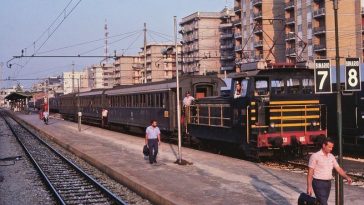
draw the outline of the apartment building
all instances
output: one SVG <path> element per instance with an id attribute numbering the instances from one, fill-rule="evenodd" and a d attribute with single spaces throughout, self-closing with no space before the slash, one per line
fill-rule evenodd
<path id="1" fill-rule="evenodd" d="M 170 48 L 174 49 L 176 43 L 172 42 L 165 42 L 163 43 L 148 43 L 146 46 L 146 52 L 144 52 L 144 47 L 142 48 L 142 52 L 139 53 L 139 59 L 140 65 L 134 65 L 134 77 L 140 81 L 137 83 L 144 83 L 146 76 L 147 82 L 155 82 L 173 78 L 173 74 L 176 71 L 175 54 L 167 55 L 163 55 L 162 52 L 166 49 Z M 146 75 L 145 75 L 144 60 L 145 60 L 144 56 L 146 53 Z M 178 53 L 181 49 L 181 44 L 178 44 Z"/>
<path id="2" fill-rule="evenodd" d="M 134 68 L 140 65 L 140 57 L 138 56 L 118 56 L 115 60 L 114 65 L 115 69 L 114 70 L 114 77 L 115 81 L 114 84 L 117 85 L 130 85 L 135 83 L 134 80 L 134 76 L 135 72 Z M 139 77 L 139 73 L 137 76 Z"/>
<path id="3" fill-rule="evenodd" d="M 73 71 L 69 72 L 64 72 L 62 73 L 63 85 L 63 93 L 66 94 L 75 92 L 79 92 L 78 91 L 79 88 L 81 92 L 82 91 L 88 90 L 88 80 L 87 73 L 84 71 Z"/>
<path id="4" fill-rule="evenodd" d="M 234 59 L 235 61 L 234 44 L 234 29 L 232 21 L 235 15 L 234 10 L 232 9 L 225 8 L 220 12 L 220 16 L 221 22 L 219 27 L 220 33 L 220 55 L 221 71 L 225 73 L 225 74 L 236 71 L 235 70 L 235 66 Z"/>
<path id="5" fill-rule="evenodd" d="M 286 57 L 288 62 L 308 61 L 308 65 L 312 65 L 313 60 L 322 58 L 335 59 L 335 31 L 334 18 L 333 1 L 307 0 L 286 0 L 285 5 L 286 29 Z M 363 57 L 362 25 L 364 25 L 363 11 L 361 1 L 356 0 L 354 1 L 339 1 L 338 19 L 339 25 L 339 49 L 341 57 Z"/>
<path id="6" fill-rule="evenodd" d="M 212 72 L 221 73 L 220 50 L 220 36 L 221 12 L 196 12 L 188 16 L 184 17 L 180 23 L 182 38 L 182 42 L 183 68 L 182 68 L 184 73 L 200 74 L 204 74 L 207 72 Z"/>
<path id="7" fill-rule="evenodd" d="M 285 14 L 284 9 L 285 4 L 281 1 L 261 0 L 235 0 L 234 5 L 235 17 L 234 21 L 235 33 L 235 53 L 236 71 L 240 71 L 242 69 L 249 69 L 249 64 L 254 64 L 255 62 L 264 61 L 274 63 L 281 63 L 285 62 L 285 49 L 284 28 L 285 30 L 284 17 Z"/>

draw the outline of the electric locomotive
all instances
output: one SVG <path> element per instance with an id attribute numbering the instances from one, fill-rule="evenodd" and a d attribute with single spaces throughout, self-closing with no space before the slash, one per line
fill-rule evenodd
<path id="1" fill-rule="evenodd" d="M 191 136 L 202 141 L 211 141 L 232 146 L 238 146 L 244 151 L 245 155 L 255 157 L 270 156 L 274 155 L 275 150 L 288 150 L 295 153 L 301 153 L 305 148 L 314 147 L 324 138 L 327 136 L 326 127 L 326 106 L 320 103 L 318 96 L 314 94 L 313 70 L 302 68 L 276 68 L 274 69 L 259 69 L 232 74 L 231 88 L 229 96 L 225 96 L 205 98 L 198 100 L 195 105 L 191 106 L 189 110 L 188 131 Z"/>

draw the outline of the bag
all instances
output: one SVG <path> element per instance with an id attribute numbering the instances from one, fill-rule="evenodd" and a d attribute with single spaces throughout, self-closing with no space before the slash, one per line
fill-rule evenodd
<path id="1" fill-rule="evenodd" d="M 298 205 L 318 205 L 320 204 L 316 198 L 309 195 L 305 193 L 301 193 L 298 199 Z"/>
<path id="2" fill-rule="evenodd" d="M 144 145 L 143 150 L 144 157 L 145 156 L 149 156 L 149 149 L 147 145 Z"/>

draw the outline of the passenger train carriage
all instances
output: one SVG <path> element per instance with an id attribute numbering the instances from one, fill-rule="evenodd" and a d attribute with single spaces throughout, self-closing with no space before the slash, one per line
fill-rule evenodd
<path id="1" fill-rule="evenodd" d="M 282 68 L 278 69 L 273 69 L 257 70 L 238 73 L 231 75 L 232 83 L 229 97 L 215 97 L 205 98 L 197 101 L 195 105 L 189 110 L 188 131 L 191 136 L 203 140 L 213 141 L 235 145 L 239 145 L 244 151 L 246 155 L 251 155 L 256 157 L 270 155 L 274 153 L 272 150 L 276 148 L 280 148 L 299 150 L 304 147 L 314 146 L 327 136 L 326 129 L 326 107 L 320 103 L 318 96 L 314 94 L 313 71 L 308 69 L 291 69 Z M 239 95 L 236 95 L 236 90 L 238 85 L 242 86 Z"/>
<path id="2" fill-rule="evenodd" d="M 101 123 L 101 113 L 103 108 L 108 109 L 108 124 L 121 126 L 125 128 L 132 127 L 137 127 L 144 128 L 150 124 L 150 120 L 154 119 L 158 121 L 158 125 L 162 132 L 174 132 L 177 126 L 176 99 L 176 81 L 174 79 L 164 81 L 144 84 L 125 86 L 120 86 L 109 89 L 95 90 L 78 94 L 70 94 L 61 96 L 60 113 L 66 118 L 76 120 L 78 109 L 78 99 L 80 104 L 79 109 L 82 113 L 82 117 L 83 121 Z M 198 98 L 220 95 L 220 88 L 226 84 L 216 76 L 184 76 L 180 78 L 180 92 L 182 100 L 184 93 L 188 91 Z"/>

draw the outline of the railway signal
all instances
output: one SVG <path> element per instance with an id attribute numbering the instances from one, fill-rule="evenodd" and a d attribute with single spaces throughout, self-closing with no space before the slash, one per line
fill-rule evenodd
<path id="1" fill-rule="evenodd" d="M 345 91 L 360 91 L 361 89 L 361 78 L 360 59 L 358 58 L 346 58 L 345 69 Z"/>
<path id="2" fill-rule="evenodd" d="M 314 76 L 315 84 L 315 93 L 317 94 L 332 93 L 332 86 L 331 73 L 330 66 L 331 68 L 330 60 L 326 59 L 322 59 L 320 60 L 315 60 L 314 64 L 315 66 Z"/>

